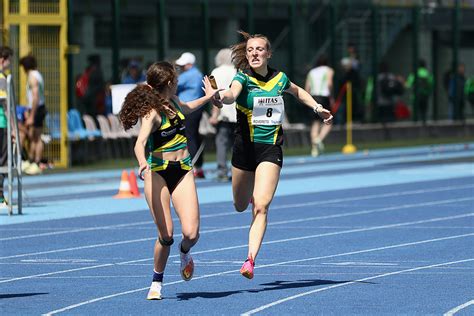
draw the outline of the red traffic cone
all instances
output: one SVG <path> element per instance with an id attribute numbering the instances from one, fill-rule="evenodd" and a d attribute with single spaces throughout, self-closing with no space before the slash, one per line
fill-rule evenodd
<path id="1" fill-rule="evenodd" d="M 135 174 L 133 170 L 130 173 L 129 181 L 130 185 L 130 190 L 131 194 L 135 197 L 139 197 L 141 196 L 138 188 L 137 179 Z"/>
<path id="2" fill-rule="evenodd" d="M 121 179 L 119 187 L 119 191 L 113 198 L 119 199 L 120 198 L 132 198 L 133 196 L 130 189 L 130 185 L 128 177 L 128 174 L 126 170 L 123 170 L 122 172 Z"/>

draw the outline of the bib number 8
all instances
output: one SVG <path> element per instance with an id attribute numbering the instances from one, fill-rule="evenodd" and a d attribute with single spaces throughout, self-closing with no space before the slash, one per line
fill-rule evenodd
<path id="1" fill-rule="evenodd" d="M 272 115 L 273 108 L 268 108 L 266 112 L 266 116 L 269 117 L 273 116 Z"/>

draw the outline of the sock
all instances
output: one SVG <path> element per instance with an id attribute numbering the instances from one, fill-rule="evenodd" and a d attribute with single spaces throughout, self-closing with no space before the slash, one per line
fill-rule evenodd
<path id="1" fill-rule="evenodd" d="M 163 280 L 163 278 L 164 272 L 156 272 L 154 269 L 153 278 L 153 282 L 162 282 Z"/>
<path id="2" fill-rule="evenodd" d="M 182 242 L 180 245 L 180 249 L 181 253 L 186 254 L 190 251 L 188 250 L 189 251 L 184 251 L 182 247 Z"/>

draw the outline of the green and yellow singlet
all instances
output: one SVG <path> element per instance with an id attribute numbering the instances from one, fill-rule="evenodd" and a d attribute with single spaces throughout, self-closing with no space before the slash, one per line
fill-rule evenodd
<path id="1" fill-rule="evenodd" d="M 241 83 L 243 88 L 236 101 L 237 117 L 237 124 L 236 133 L 242 137 L 244 141 L 248 141 L 258 143 L 282 145 L 283 139 L 283 131 L 281 127 L 281 121 L 284 115 L 284 109 L 282 92 L 290 87 L 290 81 L 285 73 L 269 68 L 267 76 L 263 77 L 257 74 L 251 70 L 247 71 L 239 71 L 233 79 Z"/>
<path id="2" fill-rule="evenodd" d="M 148 139 L 147 145 L 150 153 L 165 152 L 169 152 L 178 150 L 183 149 L 187 147 L 187 140 L 185 134 L 184 116 L 180 110 L 179 106 L 173 101 L 174 105 L 177 110 L 176 116 L 172 119 L 168 118 L 164 113 L 160 113 L 161 117 L 161 123 L 160 127 L 151 134 Z"/>

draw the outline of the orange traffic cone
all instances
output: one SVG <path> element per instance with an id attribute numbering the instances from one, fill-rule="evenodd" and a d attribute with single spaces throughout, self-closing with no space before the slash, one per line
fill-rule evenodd
<path id="1" fill-rule="evenodd" d="M 135 174 L 133 170 L 130 173 L 129 181 L 130 185 L 130 190 L 131 194 L 135 197 L 140 197 L 140 193 L 138 188 L 137 179 Z"/>
<path id="2" fill-rule="evenodd" d="M 112 198 L 132 198 L 133 196 L 131 192 L 130 183 L 129 184 L 128 174 L 126 170 L 123 170 L 119 187 L 119 192 Z"/>

